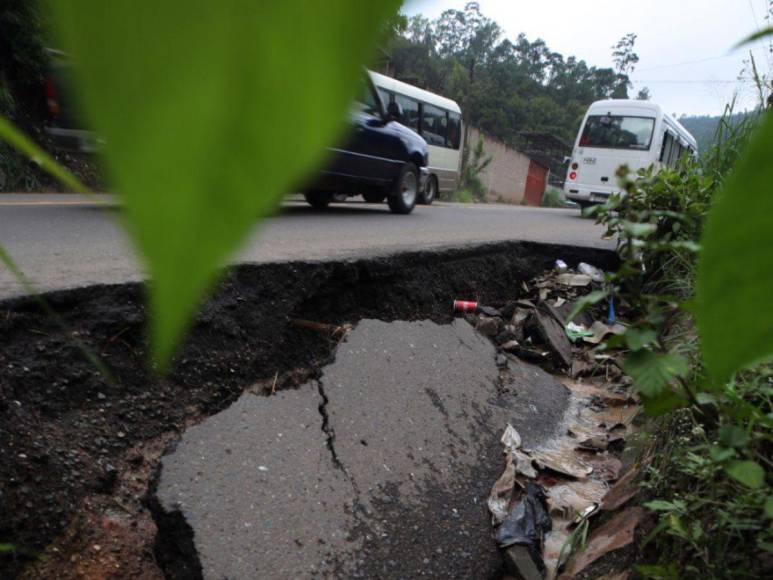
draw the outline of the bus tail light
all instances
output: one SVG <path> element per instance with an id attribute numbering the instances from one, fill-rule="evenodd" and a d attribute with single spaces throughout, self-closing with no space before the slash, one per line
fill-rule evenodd
<path id="1" fill-rule="evenodd" d="M 575 162 L 571 164 L 571 169 L 575 171 L 579 168 L 579 164 L 576 162 Z"/>
<path id="2" fill-rule="evenodd" d="M 572 171 L 569 175 L 569 179 L 572 180 L 576 180 L 577 176 L 577 173 L 574 171 Z"/>

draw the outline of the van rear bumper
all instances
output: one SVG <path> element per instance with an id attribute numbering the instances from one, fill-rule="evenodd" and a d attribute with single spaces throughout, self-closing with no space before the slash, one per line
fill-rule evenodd
<path id="1" fill-rule="evenodd" d="M 613 193 L 620 193 L 620 189 L 606 186 L 591 186 L 566 182 L 564 186 L 564 193 L 567 198 L 574 201 L 590 203 L 605 203 Z"/>

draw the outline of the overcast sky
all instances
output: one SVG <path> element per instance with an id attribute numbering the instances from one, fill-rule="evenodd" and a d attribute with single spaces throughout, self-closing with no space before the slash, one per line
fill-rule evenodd
<path id="1" fill-rule="evenodd" d="M 483 14 L 496 21 L 504 30 L 507 37 L 513 39 L 522 31 L 532 41 L 542 37 L 550 49 L 566 56 L 574 55 L 597 67 L 611 66 L 611 46 L 625 34 L 632 32 L 638 35 L 636 48 L 640 61 L 634 75 L 634 94 L 643 86 L 649 87 L 653 101 L 660 103 L 670 112 L 679 114 L 719 114 L 737 92 L 742 109 L 756 106 L 755 93 L 752 83 L 737 81 L 750 47 L 738 50 L 733 48 L 739 41 L 767 23 L 764 19 L 769 0 L 479 0 Z M 409 15 L 420 13 L 432 19 L 448 8 L 463 9 L 467 0 L 408 0 L 402 10 Z M 766 72 L 773 70 L 773 56 L 762 42 L 752 46 L 758 66 Z"/>

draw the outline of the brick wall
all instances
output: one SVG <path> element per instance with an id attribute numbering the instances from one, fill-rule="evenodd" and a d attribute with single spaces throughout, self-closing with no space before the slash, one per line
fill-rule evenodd
<path id="1" fill-rule="evenodd" d="M 503 143 L 484 134 L 484 148 L 486 156 L 492 156 L 492 161 L 481 176 L 481 180 L 488 190 L 488 201 L 503 201 L 507 203 L 520 204 L 523 199 L 530 161 L 528 157 L 514 149 L 509 148 Z M 473 148 L 481 134 L 477 129 L 470 127 L 469 132 L 469 138 L 468 145 Z"/>

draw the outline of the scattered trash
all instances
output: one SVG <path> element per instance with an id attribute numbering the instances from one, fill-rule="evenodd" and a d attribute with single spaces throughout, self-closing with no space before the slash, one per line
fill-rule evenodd
<path id="1" fill-rule="evenodd" d="M 554 266 L 555 270 L 561 273 L 565 272 L 568 268 L 567 264 L 562 260 L 558 259 L 554 262 Z"/>
<path id="2" fill-rule="evenodd" d="M 501 314 L 499 310 L 488 306 L 482 305 L 475 301 L 471 301 L 453 300 L 453 310 L 457 312 L 472 312 L 481 313 L 491 317 L 499 317 Z"/>
<path id="3" fill-rule="evenodd" d="M 453 310 L 457 312 L 476 312 L 478 307 L 478 302 L 471 301 L 453 300 Z"/>
<path id="4" fill-rule="evenodd" d="M 609 334 L 620 335 L 626 333 L 626 327 L 621 324 L 615 324 L 609 326 L 600 321 L 595 321 L 589 330 L 591 334 L 588 336 L 583 337 L 583 340 L 591 344 L 600 344 Z"/>
<path id="5" fill-rule="evenodd" d="M 591 534 L 587 546 L 573 557 L 566 569 L 559 577 L 559 579 L 569 579 L 573 578 L 594 562 L 606 554 L 623 547 L 633 542 L 635 530 L 644 516 L 644 508 L 634 507 L 615 515 L 612 519 L 601 526 Z"/>
<path id="6" fill-rule="evenodd" d="M 552 522 L 547 512 L 546 497 L 543 488 L 534 482 L 526 482 L 526 494 L 507 516 L 496 532 L 495 537 L 500 547 L 505 550 L 505 561 L 509 571 L 527 580 L 535 580 L 544 578 L 545 566 L 542 555 L 545 534 L 551 530 Z"/>
<path id="7" fill-rule="evenodd" d="M 601 504 L 601 509 L 605 511 L 613 511 L 621 507 L 637 494 L 639 487 L 635 481 L 640 472 L 640 468 L 632 468 L 613 485 L 604 497 Z"/>
<path id="8" fill-rule="evenodd" d="M 582 338 L 588 337 L 592 337 L 594 333 L 581 324 L 577 324 L 570 321 L 565 328 L 566 333 L 568 337 L 572 342 L 576 342 Z"/>
<path id="9" fill-rule="evenodd" d="M 556 280 L 561 284 L 568 286 L 579 287 L 588 286 L 591 282 L 591 277 L 587 275 L 583 274 L 578 274 L 564 273 L 557 276 Z"/>
<path id="10" fill-rule="evenodd" d="M 517 340 L 511 340 L 504 343 L 499 347 L 506 352 L 512 353 L 516 352 L 520 345 Z"/>
<path id="11" fill-rule="evenodd" d="M 607 322 L 610 324 L 614 324 L 616 320 L 616 316 L 614 302 L 614 296 L 610 296 L 608 301 L 608 305 Z"/>
<path id="12" fill-rule="evenodd" d="M 556 308 L 560 308 L 562 306 L 566 303 L 566 300 L 562 297 L 557 297 L 552 305 L 552 306 Z"/>
<path id="13" fill-rule="evenodd" d="M 578 264 L 577 269 L 580 274 L 586 275 L 590 277 L 592 281 L 600 283 L 604 282 L 605 278 L 604 272 L 597 268 L 587 263 L 582 262 Z"/>
<path id="14" fill-rule="evenodd" d="M 500 332 L 502 323 L 501 319 L 494 317 L 480 316 L 476 325 L 475 326 L 476 330 L 482 334 L 489 337 L 496 337 Z"/>
<path id="15" fill-rule="evenodd" d="M 553 317 L 538 310 L 535 310 L 534 315 L 531 319 L 535 331 L 556 356 L 560 365 L 566 368 L 571 367 L 572 359 L 571 345 L 564 329 Z"/>
<path id="16" fill-rule="evenodd" d="M 583 462 L 573 454 L 557 449 L 539 449 L 531 452 L 532 457 L 541 469 L 547 468 L 555 472 L 563 474 L 576 479 L 583 479 L 592 473 L 593 468 Z"/>
<path id="17" fill-rule="evenodd" d="M 508 424 L 501 438 L 501 442 L 505 447 L 506 452 L 513 452 L 521 447 L 522 441 L 519 434 L 512 425 Z"/>

